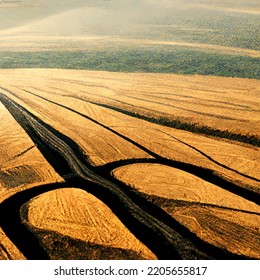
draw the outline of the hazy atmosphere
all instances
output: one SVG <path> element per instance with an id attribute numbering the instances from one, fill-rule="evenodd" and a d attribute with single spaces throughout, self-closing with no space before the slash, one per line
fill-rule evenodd
<path id="1" fill-rule="evenodd" d="M 258 1 L 236 1 L 217 1 L 165 0 L 161 1 L 149 0 L 128 0 L 124 1 L 116 0 L 101 0 L 49 1 L 17 0 L 19 1 L 0 1 L 0 29 L 2 35 L 30 35 L 45 36 L 50 35 L 65 36 L 121 36 L 129 38 L 156 38 L 156 40 L 178 40 L 196 42 L 216 43 L 220 45 L 235 45 L 243 47 L 247 44 L 254 49 L 260 48 L 255 42 L 260 28 L 259 18 L 260 10 Z M 235 43 L 238 33 L 243 34 L 244 38 Z M 229 34 L 233 38 L 224 38 L 225 34 Z"/>

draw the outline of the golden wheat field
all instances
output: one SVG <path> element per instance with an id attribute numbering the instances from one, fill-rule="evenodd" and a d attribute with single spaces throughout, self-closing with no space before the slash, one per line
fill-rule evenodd
<path id="1" fill-rule="evenodd" d="M 0 259 L 260 259 L 260 155 L 259 151 L 260 127 L 260 81 L 251 79 L 191 75 L 104 72 L 98 71 L 47 69 L 13 69 L 0 71 L 0 214 L 3 218 L 0 225 Z"/>

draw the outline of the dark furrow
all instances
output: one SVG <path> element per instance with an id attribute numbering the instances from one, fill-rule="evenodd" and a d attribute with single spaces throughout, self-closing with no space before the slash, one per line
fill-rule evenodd
<path id="1" fill-rule="evenodd" d="M 142 114 L 141 113 L 133 112 L 110 105 L 98 102 L 90 101 L 78 97 L 77 99 L 82 100 L 101 107 L 107 108 L 120 113 L 133 117 L 144 120 L 148 122 L 153 123 L 164 126 L 182 130 L 206 136 L 210 136 L 222 139 L 226 139 L 243 143 L 249 144 L 253 146 L 260 147 L 260 138 L 256 135 L 247 135 L 236 133 L 231 132 L 227 130 L 223 130 L 212 128 L 208 126 L 195 123 L 184 122 L 177 118 L 172 120 L 165 117 L 153 117 Z M 77 98 L 73 96 L 69 96 L 72 98 Z M 142 108 L 146 110 L 148 108 Z"/>
<path id="2" fill-rule="evenodd" d="M 172 108 L 178 109 L 184 111 L 190 112 L 201 115 L 206 116 L 214 117 L 215 118 L 219 119 L 232 120 L 236 121 L 245 122 L 245 120 L 232 118 L 230 117 L 225 117 L 225 116 L 208 113 L 206 113 L 194 110 L 181 107 L 173 105 L 162 103 L 164 102 L 155 101 L 138 97 L 134 97 L 126 94 L 124 94 L 124 96 L 134 100 L 138 100 L 147 102 L 160 105 L 166 106 Z M 148 107 L 147 109 L 149 109 Z"/>
<path id="3" fill-rule="evenodd" d="M 155 158 L 162 158 L 161 156 L 153 152 L 142 145 L 120 133 L 109 127 L 84 114 L 81 113 L 71 108 L 46 98 L 42 97 L 39 95 L 31 92 L 27 90 L 23 90 L 26 92 L 44 100 L 51 103 L 75 113 L 91 121 L 108 130 L 116 135 L 133 144 L 140 149 L 144 151 L 150 155 Z M 256 178 L 240 172 L 230 167 L 215 160 L 211 157 L 202 151 L 195 147 L 185 142 L 178 139 L 178 138 L 171 135 L 160 130 L 159 129 L 160 132 L 169 136 L 179 142 L 191 148 L 199 153 L 217 165 L 223 168 L 231 171 L 242 176 L 255 181 L 260 182 L 260 180 Z"/>
<path id="4" fill-rule="evenodd" d="M 223 168 L 231 171 L 246 178 L 259 182 L 260 182 L 260 180 L 256 178 L 240 172 L 228 166 L 217 161 L 202 151 L 195 147 L 167 133 L 160 130 L 160 132 L 169 136 L 179 142 L 191 148 L 196 151 L 200 154 L 204 156 L 206 158 L 210 160 L 210 161 Z"/>
<path id="5" fill-rule="evenodd" d="M 2 250 L 6 255 L 9 260 L 12 260 L 12 258 L 7 249 L 1 244 L 0 245 L 0 250 Z"/>
<path id="6" fill-rule="evenodd" d="M 22 152 L 14 156 L 14 158 L 20 157 L 21 156 L 25 154 L 29 151 L 35 147 L 35 145 L 32 146 L 28 148 Z"/>
<path id="7" fill-rule="evenodd" d="M 151 158 L 153 159 L 145 158 L 138 158 L 134 159 L 124 159 L 112 162 L 109 162 L 100 166 L 97 166 L 96 169 L 98 173 L 103 174 L 106 176 L 108 176 L 114 169 L 122 167 L 128 165 L 142 163 L 146 163 L 153 164 L 151 163 L 157 164 L 159 163 L 157 158 Z"/>
<path id="8" fill-rule="evenodd" d="M 208 102 L 223 104 L 235 107 L 237 107 L 237 109 L 247 110 L 248 112 L 248 108 L 251 112 L 252 108 L 249 106 L 243 105 L 219 100 L 215 100 L 196 97 L 196 96 L 180 94 L 175 93 L 171 92 L 164 92 L 162 91 L 158 92 L 154 92 L 150 90 L 148 94 L 147 91 L 141 90 L 139 90 L 142 94 L 147 95 L 152 94 L 181 97 L 184 98 L 194 99 L 202 101 L 210 101 Z M 73 84 L 78 84 L 83 85 L 87 87 L 104 88 L 113 91 L 113 89 L 107 86 L 98 85 L 98 86 L 94 84 L 94 85 L 87 82 L 83 82 L 78 80 L 70 80 L 69 83 L 75 85 Z M 189 87 L 184 87 L 176 86 L 178 87 L 170 86 L 167 87 L 171 89 L 175 88 L 180 89 L 178 88 L 193 90 L 191 91 L 198 90 L 206 92 L 221 94 L 224 92 L 222 91 L 211 90 L 201 89 L 197 89 Z M 55 79 L 59 82 L 65 82 L 68 80 L 60 79 Z M 53 87 L 51 88 L 56 89 L 60 90 L 61 89 L 57 87 Z M 37 90 L 39 90 L 39 88 L 33 87 L 31 87 Z M 165 84 L 162 84 L 163 87 L 165 87 Z M 258 111 L 260 110 L 255 110 Z"/>
<path id="9" fill-rule="evenodd" d="M 162 158 L 158 158 L 155 160 L 150 160 L 140 159 L 140 161 L 135 161 L 132 163 L 142 163 L 159 164 L 163 165 L 182 170 L 186 172 L 196 176 L 206 181 L 222 188 L 230 192 L 246 199 L 260 205 L 260 194 L 256 192 L 250 190 L 239 186 L 222 178 L 212 170 L 196 166 L 188 163 L 175 161 Z M 106 164 L 97 168 L 100 173 L 109 174 L 115 169 L 121 167 L 132 164 L 131 160 L 120 160 L 110 163 Z"/>
<path id="10" fill-rule="evenodd" d="M 156 155 L 156 154 L 150 151 L 150 150 L 131 139 L 122 134 L 107 126 L 90 117 L 75 110 L 69 107 L 58 103 L 48 99 L 24 89 L 22 90 L 24 91 L 35 96 L 44 100 L 48 102 L 63 108 L 68 110 L 87 119 L 100 126 L 111 132 L 116 135 L 134 145 L 145 152 L 153 157 L 157 156 Z"/>
<path id="11" fill-rule="evenodd" d="M 222 130 L 209 127 L 205 125 L 201 125 L 197 123 L 186 122 L 181 120 L 177 118 L 171 119 L 175 115 L 166 114 L 162 117 L 153 117 L 142 114 L 135 112 L 131 112 L 111 105 L 105 104 L 99 102 L 88 100 L 82 97 L 65 94 L 67 95 L 55 93 L 56 94 L 64 97 L 68 97 L 76 99 L 90 103 L 100 106 L 140 119 L 153 123 L 168 127 L 187 131 L 199 134 L 206 136 L 211 136 L 240 142 L 248 144 L 255 146 L 260 147 L 260 138 L 256 135 L 235 133 L 227 130 Z M 110 100 L 133 107 L 133 104 L 125 102 L 109 97 L 97 94 L 95 94 L 101 97 L 105 97 L 106 99 Z M 134 107 L 158 114 L 158 111 L 140 106 L 135 105 Z M 87 92 L 83 92 L 84 94 Z"/>
<path id="12" fill-rule="evenodd" d="M 238 109 L 244 111 L 248 111 L 259 112 L 259 110 L 255 110 L 253 109 L 249 106 L 242 105 L 224 101 L 208 99 L 204 99 L 190 95 L 186 95 L 174 93 L 164 92 L 151 92 L 150 90 L 148 94 L 146 91 L 140 90 L 140 93 L 141 91 L 143 95 L 155 94 L 180 97 L 185 98 L 194 99 L 202 101 L 207 101 L 213 103 L 217 103 L 222 104 L 229 105 L 228 109 L 232 109 L 236 110 Z M 104 88 L 113 91 L 113 89 L 107 86 L 97 85 L 90 84 L 90 83 L 77 80 L 71 80 L 73 79 L 68 80 L 60 79 L 57 78 L 54 80 L 65 82 L 69 81 L 70 84 L 78 84 L 83 85 L 87 87 Z M 202 89 L 198 89 L 201 91 L 215 93 L 224 93 L 220 91 Z M 133 104 L 126 103 L 116 99 L 110 98 L 111 100 L 130 105 L 132 105 Z M 218 105 L 214 105 L 214 107 L 226 108 L 228 107 Z M 182 87 L 180 88 L 194 90 L 194 88 L 186 87 Z M 107 96 L 101 95 L 96 93 L 94 94 L 104 98 L 105 96 L 107 99 Z M 36 87 L 31 87 L 37 90 L 41 90 L 40 89 Z M 60 88 L 54 87 L 51 88 L 60 90 Z M 176 87 L 173 86 L 168 87 L 171 89 Z M 165 88 L 165 84 L 161 84 L 164 86 Z M 177 88 L 181 87 L 179 85 Z M 233 107 L 238 107 L 236 108 L 231 108 Z M 112 79 L 115 80 L 117 79 Z"/>
<path id="13" fill-rule="evenodd" d="M 176 94 L 164 92 L 153 92 L 149 91 L 148 93 L 143 91 L 140 91 L 142 95 L 149 96 L 153 96 L 157 95 L 157 97 L 155 98 L 171 100 L 179 102 L 189 103 L 194 104 L 194 102 L 187 100 L 174 99 L 170 98 L 171 97 L 178 97 L 190 99 L 194 99 L 200 101 L 198 104 L 201 104 L 201 102 L 206 102 L 222 104 L 224 105 L 210 105 L 212 107 L 227 109 L 234 110 L 255 112 L 259 112 L 259 110 L 255 110 L 250 107 L 251 106 L 246 106 L 224 101 L 216 100 L 201 98 L 190 95 Z M 170 97 L 161 97 L 163 96 L 170 96 Z M 203 105 L 208 106 L 208 103 Z M 218 92 L 216 93 L 220 93 L 222 92 Z M 223 106 L 225 105 L 229 105 L 227 106 Z"/>
<path id="14" fill-rule="evenodd" d="M 146 201 L 146 206 L 149 205 L 144 211 L 143 204 L 138 203 L 140 197 L 134 202 L 123 190 L 125 186 L 121 181 L 118 185 L 113 182 L 96 174 L 84 165 L 85 159 L 81 152 L 81 149 L 70 139 L 43 122 L 24 108 L 2 94 L 0 97 L 3 103 L 26 131 L 36 144 L 40 143 L 39 148 L 44 155 L 49 153 L 54 154 L 54 159 L 58 153 L 62 159 L 61 163 L 65 162 L 68 166 L 71 173 L 76 173 L 78 185 L 95 184 L 91 191 L 103 201 L 108 197 L 113 198 L 106 203 L 109 204 L 113 201 L 117 201 L 121 206 L 120 208 L 113 206 L 114 204 L 109 205 L 113 211 L 118 213 L 119 219 L 122 214 L 121 220 L 127 224 L 128 228 L 160 258 L 164 259 L 185 258 L 197 259 L 198 258 L 209 258 L 201 251 L 208 251 L 210 256 L 227 259 L 246 258 L 243 256 L 239 256 L 205 243 L 169 216 L 168 218 L 174 226 L 170 227 L 162 220 L 153 215 L 157 212 L 167 214 L 157 208 L 154 214 L 149 212 L 149 207 L 156 207 Z M 133 222 L 133 227 L 129 221 L 129 216 Z M 196 246 L 204 250 L 197 250 Z M 192 243 L 197 243 L 195 247 Z M 173 228 L 177 227 L 177 231 Z M 42 148 L 45 144 L 45 149 Z M 190 238 L 193 242 L 189 241 Z"/>
<path id="15" fill-rule="evenodd" d="M 155 97 L 155 95 L 154 94 L 146 93 L 148 94 L 142 93 L 141 97 L 142 96 L 143 96 L 151 98 L 151 97 L 155 99 L 156 100 L 166 100 L 183 104 L 184 103 L 195 105 L 206 106 L 212 108 L 217 108 L 226 109 L 230 110 L 237 111 L 238 109 L 233 107 L 229 107 L 222 105 L 205 104 L 205 101 L 203 105 L 202 103 L 203 99 L 199 99 L 200 101 L 201 102 L 197 102 L 186 100 L 161 96 L 161 93 L 157 94 L 160 95 Z M 160 104 L 165 105 L 171 107 L 170 105 L 160 102 Z M 248 109 L 239 109 L 241 111 L 247 111 L 248 113 Z M 220 118 L 219 115 L 214 115 L 214 117 L 219 118 Z M 212 116 L 211 114 L 204 113 L 205 115 Z M 123 96 L 132 97 L 129 95 L 125 95 Z M 198 111 L 193 111 L 192 109 L 192 112 L 197 112 L 199 115 Z M 184 111 L 189 109 L 187 109 L 183 108 Z M 236 119 L 236 120 L 241 121 L 240 119 Z M 150 102 L 153 103 L 157 101 L 155 101 Z M 232 120 L 234 120 L 233 117 Z M 176 107 L 179 108 L 181 107 Z M 257 110 L 252 110 L 255 111 Z"/>

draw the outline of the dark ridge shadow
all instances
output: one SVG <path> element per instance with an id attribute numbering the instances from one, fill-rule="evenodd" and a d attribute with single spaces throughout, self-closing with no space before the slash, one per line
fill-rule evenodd
<path id="1" fill-rule="evenodd" d="M 8 188 L 14 188 L 19 186 L 23 184 L 27 184 L 32 182 L 32 181 L 36 182 L 40 182 L 41 178 L 37 172 L 33 169 L 26 165 L 21 165 L 23 166 L 16 166 L 12 168 L 10 168 L 4 171 L 0 171 L 0 182 L 4 182 L 4 186 Z"/>
<path id="2" fill-rule="evenodd" d="M 171 199 L 155 195 L 150 195 L 143 193 L 136 191 L 138 190 L 133 190 L 136 192 L 141 196 L 145 198 L 149 201 L 159 206 L 171 207 L 173 205 L 179 207 L 184 207 L 199 206 L 208 208 L 212 208 L 222 210 L 232 211 L 240 213 L 250 214 L 260 216 L 260 212 L 256 212 L 229 207 L 212 204 L 208 203 L 198 202 L 187 201 L 183 200 Z"/>
<path id="3" fill-rule="evenodd" d="M 231 120 L 240 121 L 244 121 L 244 120 L 232 118 L 214 114 L 206 113 L 190 109 L 185 108 L 178 106 L 167 104 L 163 102 L 156 101 L 143 98 L 131 96 L 126 94 L 123 95 L 129 98 L 129 99 L 138 100 L 139 100 L 155 104 L 166 106 L 172 108 L 179 109 L 183 111 L 191 112 L 197 114 L 205 116 L 208 116 L 213 117 L 219 119 Z M 130 102 L 129 106 L 131 104 Z"/>
<path id="4" fill-rule="evenodd" d="M 34 145 L 26 149 L 20 153 L 14 156 L 16 157 L 13 158 L 17 158 L 25 154 L 31 150 L 36 146 Z"/>
<path id="5" fill-rule="evenodd" d="M 50 257 L 51 260 L 143 260 L 143 258 L 136 252 L 132 250 L 127 250 L 120 248 L 116 248 L 108 246 L 101 245 L 89 242 L 85 242 L 81 240 L 72 238 L 68 236 L 63 235 L 53 231 L 49 231 L 35 228 L 30 229 L 37 235 L 43 248 L 44 248 Z"/>

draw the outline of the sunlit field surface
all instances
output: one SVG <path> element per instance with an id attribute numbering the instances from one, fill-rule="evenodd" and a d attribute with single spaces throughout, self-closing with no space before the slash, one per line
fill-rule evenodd
<path id="1" fill-rule="evenodd" d="M 60 0 L 28 0 L 0 1 L 0 259 L 57 260 L 115 260 L 244 259 L 260 259 L 260 57 L 260 9 L 259 0 L 137 0 Z"/>
<path id="2" fill-rule="evenodd" d="M 1 204 L 0 259 L 9 259 L 179 259 L 260 259 L 260 220 L 259 147 L 260 141 L 259 120 L 259 80 L 240 78 L 150 73 L 128 73 L 76 70 L 46 69 L 2 69 L 0 73 L 0 118 L 1 122 L 0 139 L 0 184 Z"/>

